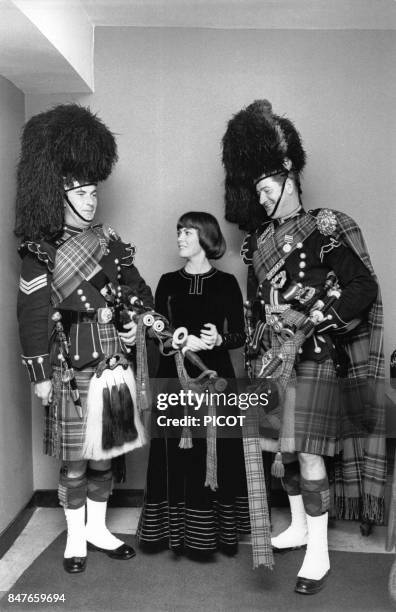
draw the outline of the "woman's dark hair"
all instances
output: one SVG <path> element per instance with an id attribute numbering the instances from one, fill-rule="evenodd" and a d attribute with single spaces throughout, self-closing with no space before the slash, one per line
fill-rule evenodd
<path id="1" fill-rule="evenodd" d="M 208 259 L 220 259 L 226 250 L 226 243 L 217 220 L 214 216 L 209 213 L 192 211 L 184 214 L 180 217 L 177 223 L 177 229 L 186 228 L 193 228 L 198 231 L 199 243 L 204 250 Z"/>

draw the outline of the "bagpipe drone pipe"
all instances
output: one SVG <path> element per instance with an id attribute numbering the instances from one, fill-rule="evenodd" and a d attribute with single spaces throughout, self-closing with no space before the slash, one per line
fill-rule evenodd
<path id="1" fill-rule="evenodd" d="M 268 401 L 264 409 L 266 419 L 269 414 L 278 415 L 290 375 L 297 355 L 306 340 L 312 335 L 319 324 L 331 323 L 332 317 L 331 308 L 341 295 L 341 291 L 335 274 L 330 272 L 321 291 L 313 290 L 292 282 L 282 294 L 283 302 L 286 306 L 282 311 L 266 313 L 263 301 L 259 299 L 245 303 L 245 316 L 247 335 L 245 351 L 246 368 L 251 382 L 249 390 L 256 393 L 267 393 Z M 263 343 L 264 337 L 268 339 L 270 334 L 272 338 L 271 347 L 263 352 Z M 305 303 L 299 302 L 297 308 L 295 298 L 297 293 L 300 297 L 304 293 Z M 253 372 L 252 360 L 256 360 Z"/>
<path id="2" fill-rule="evenodd" d="M 318 325 L 332 320 L 331 308 L 341 295 L 341 290 L 334 272 L 330 272 L 322 290 L 319 295 L 310 288 L 301 288 L 301 284 L 291 283 L 282 295 L 284 303 L 289 306 L 280 313 L 263 315 L 264 305 L 260 300 L 253 304 L 249 301 L 245 303 L 245 316 L 247 331 L 246 355 L 247 367 L 250 367 L 250 358 L 257 356 L 260 351 L 261 340 L 266 326 L 270 326 L 278 336 L 281 345 L 278 351 L 271 349 L 267 350 L 262 358 L 262 366 L 260 372 L 260 378 L 271 377 L 283 362 L 284 356 L 282 349 L 282 343 L 292 341 L 296 349 L 300 349 L 306 339 L 312 335 Z M 300 302 L 295 310 L 296 294 L 303 292 L 308 296 L 304 304 Z M 260 313 L 257 321 L 257 312 Z M 355 324 L 355 320 L 351 323 Z"/>

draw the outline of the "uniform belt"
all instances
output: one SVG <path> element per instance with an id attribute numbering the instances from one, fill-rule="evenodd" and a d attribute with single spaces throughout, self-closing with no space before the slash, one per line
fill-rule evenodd
<path id="1" fill-rule="evenodd" d="M 91 312 L 83 311 L 68 311 L 65 318 L 72 324 L 83 323 L 88 323 L 97 322 L 103 324 L 111 323 L 114 319 L 113 313 L 110 308 L 99 308 Z"/>

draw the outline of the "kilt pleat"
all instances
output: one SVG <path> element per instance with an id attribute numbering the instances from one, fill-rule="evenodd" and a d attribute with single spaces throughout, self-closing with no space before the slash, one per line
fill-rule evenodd
<path id="1" fill-rule="evenodd" d="M 340 413 L 341 413 L 339 388 L 332 361 L 328 360 L 321 363 L 310 361 L 304 361 L 296 367 L 297 381 L 297 387 L 295 413 L 295 443 L 297 451 L 323 455 L 333 455 L 335 451 L 336 441 L 340 434 Z"/>

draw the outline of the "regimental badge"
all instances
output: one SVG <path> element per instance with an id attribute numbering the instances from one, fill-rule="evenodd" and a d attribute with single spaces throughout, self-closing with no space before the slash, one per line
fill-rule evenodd
<path id="1" fill-rule="evenodd" d="M 335 232 L 337 225 L 337 220 L 334 212 L 329 209 L 321 209 L 316 218 L 317 227 L 320 233 L 327 236 L 331 235 Z"/>
<path id="2" fill-rule="evenodd" d="M 116 241 L 120 240 L 120 236 L 118 234 L 112 227 L 107 225 L 103 225 L 102 227 L 103 233 L 106 239 Z"/>
<path id="3" fill-rule="evenodd" d="M 110 307 L 101 307 L 97 309 L 97 319 L 99 324 L 107 324 L 111 322 L 112 320 L 113 313 Z"/>

